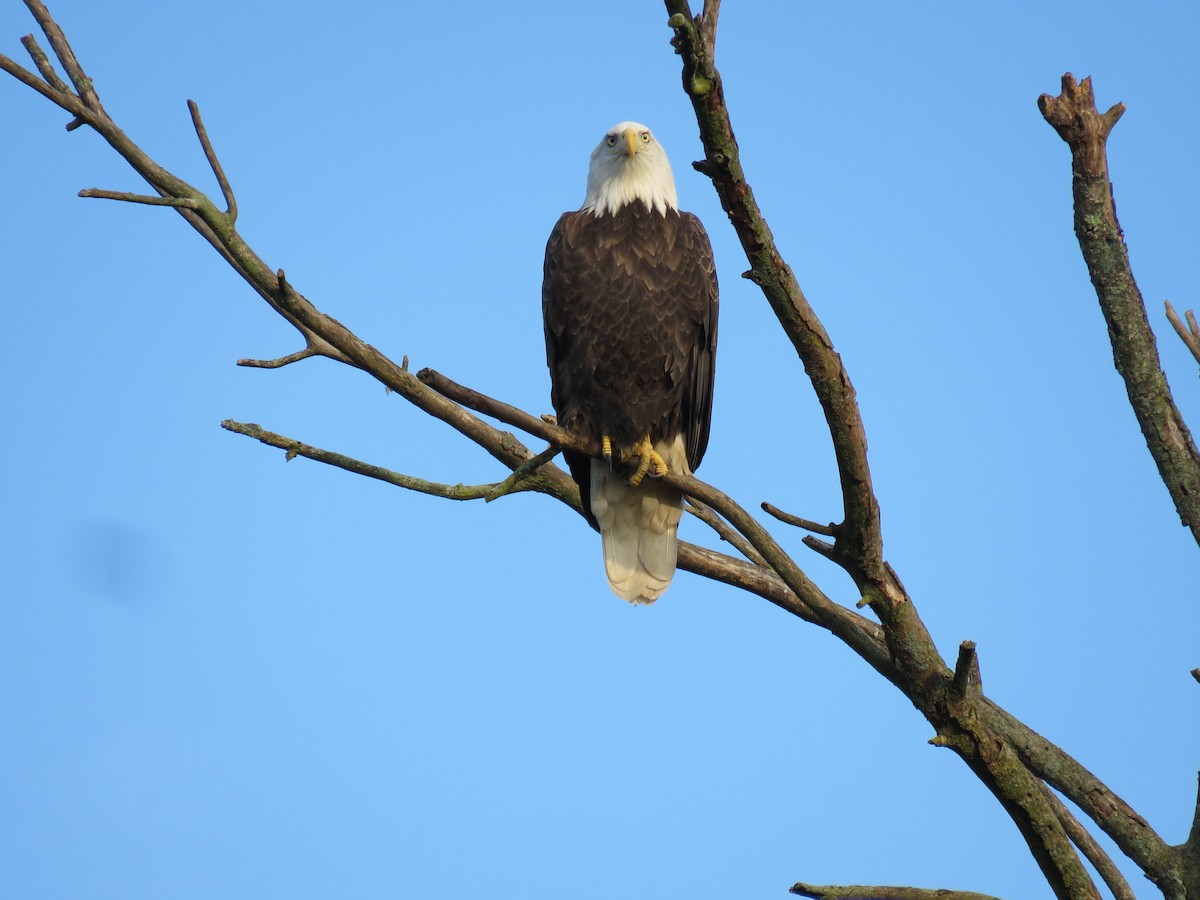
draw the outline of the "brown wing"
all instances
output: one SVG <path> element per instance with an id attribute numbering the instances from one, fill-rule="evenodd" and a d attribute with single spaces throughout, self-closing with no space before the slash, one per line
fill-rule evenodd
<path id="1" fill-rule="evenodd" d="M 718 331 L 719 293 L 712 248 L 705 230 L 698 218 L 689 213 L 682 213 L 686 261 L 680 276 L 680 293 L 686 297 L 686 304 L 696 328 L 692 333 L 680 332 L 680 340 L 688 343 L 680 349 L 688 353 L 687 377 L 690 389 L 685 390 L 681 419 L 685 435 L 689 465 L 694 472 L 699 465 L 707 448 L 710 432 Z"/>

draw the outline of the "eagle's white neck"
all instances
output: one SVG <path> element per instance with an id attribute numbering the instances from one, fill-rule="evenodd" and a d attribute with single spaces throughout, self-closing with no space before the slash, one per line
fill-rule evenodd
<path id="1" fill-rule="evenodd" d="M 672 171 L 665 152 L 645 127 L 634 122 L 623 122 L 610 130 L 591 155 L 586 196 L 582 209 L 599 217 L 607 213 L 614 213 L 631 203 L 639 201 L 649 210 L 664 214 L 669 210 L 678 210 L 678 202 Z"/>

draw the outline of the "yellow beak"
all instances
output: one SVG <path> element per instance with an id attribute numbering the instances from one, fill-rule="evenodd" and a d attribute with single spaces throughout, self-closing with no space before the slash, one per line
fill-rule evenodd
<path id="1" fill-rule="evenodd" d="M 627 146 L 629 157 L 633 157 L 637 153 L 638 147 L 638 136 L 634 129 L 627 129 L 624 135 Z"/>

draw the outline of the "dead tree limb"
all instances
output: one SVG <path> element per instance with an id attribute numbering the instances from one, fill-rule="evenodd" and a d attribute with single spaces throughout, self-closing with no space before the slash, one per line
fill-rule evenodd
<path id="1" fill-rule="evenodd" d="M 1126 109 L 1121 102 L 1102 114 L 1098 112 L 1090 77 L 1078 83 L 1069 72 L 1062 77 L 1062 92 L 1056 97 L 1044 93 L 1037 102 L 1044 117 L 1068 145 L 1071 150 L 1075 232 L 1108 327 L 1116 367 L 1125 382 L 1128 397 L 1151 454 L 1182 521 L 1200 544 L 1200 453 L 1175 402 L 1159 360 L 1156 341 L 1139 288 L 1133 276 L 1122 231 L 1117 220 L 1106 150 L 1107 137 Z"/>

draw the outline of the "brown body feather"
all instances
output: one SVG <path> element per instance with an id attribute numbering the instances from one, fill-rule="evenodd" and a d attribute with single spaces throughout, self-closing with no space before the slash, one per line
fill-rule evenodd
<path id="1" fill-rule="evenodd" d="M 670 210 L 660 214 L 637 201 L 600 217 L 587 210 L 563 214 L 548 240 L 544 267 L 543 308 L 548 363 L 552 382 L 552 401 L 561 425 L 596 440 L 609 434 L 616 449 L 627 448 L 648 434 L 656 444 L 674 445 L 679 437 L 689 469 L 694 471 L 703 457 L 709 438 L 718 314 L 718 291 L 711 247 L 701 222 L 693 215 Z M 600 527 L 592 500 L 593 470 L 590 459 L 570 452 L 565 457 L 580 490 L 585 511 L 593 526 Z M 675 532 L 671 527 L 672 570 Z M 651 492 L 661 496 L 660 484 Z"/>

